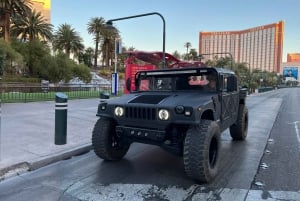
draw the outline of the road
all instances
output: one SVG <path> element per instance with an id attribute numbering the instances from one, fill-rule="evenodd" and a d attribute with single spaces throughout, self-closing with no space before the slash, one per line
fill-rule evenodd
<path id="1" fill-rule="evenodd" d="M 272 190 L 281 191 L 300 191 L 300 118 L 299 110 L 300 106 L 300 88 L 288 88 L 290 89 L 280 90 L 281 93 L 277 93 L 271 96 L 281 97 L 283 101 L 277 117 L 271 132 L 270 138 L 267 144 L 266 151 L 261 162 L 265 166 L 260 169 L 256 177 L 256 180 L 262 183 L 266 191 Z"/>
<path id="2" fill-rule="evenodd" d="M 182 159 L 172 155 L 154 146 L 139 144 L 133 144 L 123 160 L 116 162 L 106 162 L 98 158 L 92 151 L 83 155 L 72 157 L 71 159 L 58 162 L 31 172 L 25 173 L 0 183 L 0 201 L 38 200 L 60 200 L 64 201 L 83 200 L 130 200 L 134 201 L 144 200 L 148 201 L 165 200 L 244 200 L 248 201 L 267 200 L 300 200 L 300 172 L 300 161 L 299 154 L 300 144 L 298 128 L 298 120 L 300 123 L 300 115 L 296 110 L 300 105 L 299 97 L 300 89 L 294 88 L 292 89 L 282 89 L 253 96 L 249 96 L 247 102 L 249 110 L 249 129 L 247 141 L 241 142 L 232 141 L 227 130 L 222 135 L 222 141 L 220 167 L 219 173 L 215 181 L 210 184 L 198 184 L 185 176 Z"/>

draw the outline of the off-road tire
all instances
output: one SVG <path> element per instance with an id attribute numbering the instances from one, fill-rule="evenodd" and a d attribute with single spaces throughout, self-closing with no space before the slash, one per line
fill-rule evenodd
<path id="1" fill-rule="evenodd" d="M 216 122 L 209 120 L 201 120 L 201 125 L 192 127 L 188 129 L 185 139 L 184 144 L 184 151 L 183 156 L 185 172 L 186 172 L 188 176 L 197 181 L 203 183 L 209 183 L 214 179 L 217 174 L 218 168 L 219 155 L 220 143 L 220 131 L 219 127 Z"/>
<path id="2" fill-rule="evenodd" d="M 230 134 L 233 140 L 239 140 L 241 141 L 246 139 L 248 130 L 248 110 L 247 108 L 244 104 L 240 104 L 239 106 L 238 117 L 237 122 L 234 124 L 230 126 Z"/>
<path id="3" fill-rule="evenodd" d="M 112 120 L 104 118 L 99 118 L 94 127 L 92 135 L 92 146 L 97 156 L 105 160 L 114 161 L 122 159 L 127 152 L 130 146 L 130 143 L 126 142 L 116 135 L 115 128 L 115 124 Z"/>

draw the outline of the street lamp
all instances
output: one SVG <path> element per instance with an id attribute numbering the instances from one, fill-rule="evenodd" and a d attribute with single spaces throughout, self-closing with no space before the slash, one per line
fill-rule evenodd
<path id="1" fill-rule="evenodd" d="M 137 15 L 125 17 L 113 19 L 108 20 L 106 23 L 106 27 L 110 28 L 113 27 L 113 21 L 117 21 L 129 19 L 134 18 L 142 17 L 152 15 L 157 15 L 162 19 L 163 25 L 163 48 L 162 63 L 162 67 L 165 68 L 165 62 L 166 64 L 165 59 L 165 20 L 164 18 L 160 13 L 156 12 L 150 12 L 152 13 L 148 13 Z"/>
<path id="2" fill-rule="evenodd" d="M 250 93 L 251 91 L 250 85 L 252 80 L 251 68 L 250 63 L 246 62 L 245 64 L 248 66 L 249 74 L 248 79 L 247 77 L 248 81 L 247 79 L 248 84 L 248 88 Z"/>
<path id="3" fill-rule="evenodd" d="M 260 87 L 262 87 L 263 78 L 260 78 Z"/>

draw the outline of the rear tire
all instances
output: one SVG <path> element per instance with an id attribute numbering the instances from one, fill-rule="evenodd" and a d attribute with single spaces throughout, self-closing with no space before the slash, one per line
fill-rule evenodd
<path id="1" fill-rule="evenodd" d="M 115 123 L 111 120 L 105 118 L 101 118 L 96 122 L 92 135 L 92 146 L 97 156 L 105 160 L 114 161 L 122 159 L 127 152 L 130 146 L 130 143 L 125 141 L 120 137 L 119 138 L 116 134 L 115 127 Z"/>
<path id="2" fill-rule="evenodd" d="M 217 174 L 218 168 L 219 155 L 220 143 L 220 131 L 219 127 L 216 122 L 209 120 L 202 120 L 201 125 L 192 127 L 187 131 L 184 144 L 184 152 L 183 156 L 185 172 L 186 172 L 188 176 L 200 182 L 209 183 L 214 179 Z"/>
<path id="3" fill-rule="evenodd" d="M 233 140 L 239 140 L 241 141 L 246 139 L 248 130 L 248 110 L 246 106 L 242 104 L 240 104 L 239 107 L 238 115 L 238 119 L 237 119 L 236 123 L 230 126 L 230 133 Z"/>

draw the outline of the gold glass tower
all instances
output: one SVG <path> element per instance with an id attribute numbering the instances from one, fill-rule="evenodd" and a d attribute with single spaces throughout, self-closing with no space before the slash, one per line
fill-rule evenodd
<path id="1" fill-rule="evenodd" d="M 51 13 L 50 15 L 51 9 L 51 0 L 30 0 L 32 9 L 37 10 L 35 11 L 41 12 L 45 20 L 49 23 L 51 23 Z"/>
<path id="2" fill-rule="evenodd" d="M 279 73 L 281 72 L 281 68 L 283 49 L 284 21 L 280 21 L 275 23 L 261 26 L 239 31 L 231 31 L 209 32 L 200 32 L 199 37 L 199 54 L 205 54 L 219 52 L 228 52 L 232 54 L 233 58 L 236 62 L 243 63 L 247 63 L 251 69 L 259 69 L 263 71 L 275 72 Z M 211 57 L 208 59 L 212 59 L 212 55 Z"/>

